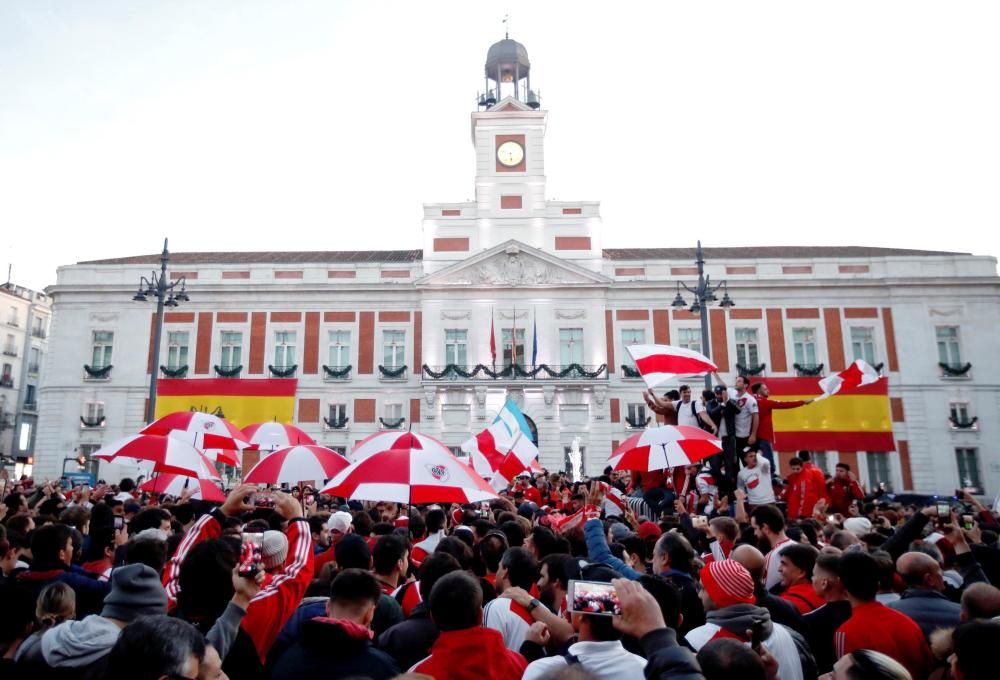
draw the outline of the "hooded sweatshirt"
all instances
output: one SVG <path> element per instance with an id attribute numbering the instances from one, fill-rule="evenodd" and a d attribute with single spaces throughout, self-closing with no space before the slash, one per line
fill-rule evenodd
<path id="1" fill-rule="evenodd" d="M 795 641 L 790 633 L 784 626 L 772 622 L 768 610 L 751 604 L 738 604 L 707 612 L 705 624 L 687 633 L 685 638 L 696 652 L 712 640 L 727 637 L 746 642 L 750 641 L 746 633 L 758 621 L 763 623 L 764 643 L 770 652 L 779 662 L 778 677 L 782 680 L 803 680 L 802 665 Z"/>
<path id="2" fill-rule="evenodd" d="M 521 678 L 527 665 L 525 658 L 518 653 L 507 649 L 500 632 L 489 628 L 475 627 L 462 630 L 441 632 L 431 649 L 431 655 L 411 668 L 409 672 L 429 675 L 437 680 L 517 680 Z"/>
<path id="3" fill-rule="evenodd" d="M 79 621 L 65 621 L 40 636 L 32 638 L 32 644 L 24 644 L 19 648 L 16 658 L 18 662 L 37 660 L 39 654 L 47 665 L 54 668 L 84 668 L 90 666 L 109 653 L 119 637 L 121 628 L 110 620 L 98 615 L 91 615 Z"/>

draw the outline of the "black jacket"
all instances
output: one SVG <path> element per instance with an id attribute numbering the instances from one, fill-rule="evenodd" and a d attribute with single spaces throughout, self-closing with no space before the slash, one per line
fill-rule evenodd
<path id="1" fill-rule="evenodd" d="M 921 628 L 928 640 L 932 632 L 939 628 L 953 628 L 959 626 L 961 613 L 961 606 L 957 603 L 951 601 L 936 591 L 924 588 L 909 588 L 902 593 L 900 599 L 887 606 L 906 615 L 915 621 Z"/>
<path id="2" fill-rule="evenodd" d="M 432 620 L 426 603 L 422 602 L 413 609 L 408 619 L 389 628 L 378 639 L 378 647 L 393 657 L 400 668 L 405 670 L 411 667 L 421 660 L 430 655 L 430 650 L 434 642 L 439 637 L 439 632 Z"/>
<path id="3" fill-rule="evenodd" d="M 367 635 L 360 637 L 344 627 L 336 620 L 319 617 L 303 623 L 301 639 L 284 652 L 272 669 L 271 678 L 278 680 L 304 678 L 321 678 L 328 679 L 362 677 L 378 680 L 394 678 L 400 671 L 390 655 L 373 647 Z"/>
<path id="4" fill-rule="evenodd" d="M 644 672 L 646 679 L 675 680 L 705 680 L 699 665 L 691 650 L 678 644 L 675 632 L 667 627 L 649 633 L 640 639 L 640 643 L 648 660 Z"/>

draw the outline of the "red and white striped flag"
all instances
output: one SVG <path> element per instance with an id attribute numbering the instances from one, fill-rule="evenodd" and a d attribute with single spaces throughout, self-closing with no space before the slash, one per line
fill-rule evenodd
<path id="1" fill-rule="evenodd" d="M 470 462 L 474 470 L 486 479 L 489 480 L 500 466 L 512 443 L 507 427 L 503 422 L 496 422 L 461 445 L 461 450 L 469 455 Z"/>
<path id="2" fill-rule="evenodd" d="M 698 352 L 684 348 L 665 345 L 630 345 L 625 348 L 632 358 L 648 387 L 653 388 L 680 375 L 697 375 L 718 371 L 717 367 L 709 358 Z"/>
<path id="3" fill-rule="evenodd" d="M 878 371 L 864 361 L 859 359 L 846 369 L 838 373 L 819 380 L 819 386 L 824 393 L 815 400 L 820 400 L 833 395 L 841 391 L 846 391 L 877 382 L 880 378 Z"/>
<path id="4" fill-rule="evenodd" d="M 490 483 L 495 490 L 500 490 L 509 486 L 511 481 L 520 474 L 530 470 L 532 463 L 538 459 L 538 449 L 525 434 L 519 431 L 515 435 L 510 448 L 497 468 Z"/>

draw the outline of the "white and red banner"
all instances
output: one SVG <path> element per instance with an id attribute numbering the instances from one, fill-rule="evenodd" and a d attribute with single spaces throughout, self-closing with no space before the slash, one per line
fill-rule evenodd
<path id="1" fill-rule="evenodd" d="M 469 461 L 473 468 L 484 478 L 489 479 L 500 466 L 512 443 L 507 426 L 500 422 L 496 422 L 465 442 L 461 446 L 461 450 L 469 455 Z"/>
<path id="2" fill-rule="evenodd" d="M 521 473 L 530 471 L 533 463 L 537 460 L 539 452 L 536 446 L 532 443 L 527 434 L 519 431 L 515 435 L 510 447 L 500 464 L 495 471 L 490 482 L 492 488 L 499 491 L 507 487 Z"/>
<path id="3" fill-rule="evenodd" d="M 699 375 L 717 371 L 717 367 L 709 358 L 698 352 L 684 348 L 665 345 L 631 345 L 624 347 L 635 363 L 637 369 L 649 388 L 654 388 L 680 375 Z"/>
<path id="4" fill-rule="evenodd" d="M 823 393 L 814 400 L 824 399 L 841 391 L 848 391 L 877 382 L 880 378 L 878 371 L 863 360 L 858 359 L 846 369 L 838 373 L 819 380 L 819 386 Z"/>

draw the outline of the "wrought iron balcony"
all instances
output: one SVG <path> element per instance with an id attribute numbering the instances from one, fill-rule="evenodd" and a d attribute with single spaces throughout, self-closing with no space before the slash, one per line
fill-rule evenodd
<path id="1" fill-rule="evenodd" d="M 47 338 L 47 333 L 45 329 L 41 328 L 33 328 L 31 331 L 31 335 L 36 338 L 43 339 Z"/>
<path id="2" fill-rule="evenodd" d="M 84 381 L 105 381 L 110 379 L 113 366 L 109 364 L 106 366 L 94 366 L 84 365 Z"/>
<path id="3" fill-rule="evenodd" d="M 626 416 L 624 420 L 629 429 L 645 429 L 652 421 L 652 416 L 647 416 L 644 421 L 639 420 Z"/>
<path id="4" fill-rule="evenodd" d="M 945 378 L 962 379 L 971 379 L 970 371 L 972 367 L 971 363 L 967 362 L 964 364 L 958 364 L 939 362 L 938 365 L 941 371 L 941 377 Z"/>
<path id="5" fill-rule="evenodd" d="M 620 365 L 621 371 L 621 375 L 622 379 L 641 379 L 641 374 L 635 366 L 632 366 L 625 364 Z"/>
<path id="6" fill-rule="evenodd" d="M 89 419 L 82 416 L 80 417 L 81 427 L 83 429 L 99 429 L 104 427 L 106 423 L 106 418 L 103 414 L 98 417 L 93 419 Z"/>
<path id="7" fill-rule="evenodd" d="M 40 367 L 38 363 L 30 363 L 28 366 L 28 370 L 29 374 L 38 375 Z"/>
<path id="8" fill-rule="evenodd" d="M 403 365 L 396 367 L 390 367 L 379 365 L 378 368 L 380 376 L 380 380 L 407 380 L 407 366 Z"/>
<path id="9" fill-rule="evenodd" d="M 972 417 L 971 419 L 963 420 L 959 420 L 953 416 L 949 416 L 948 421 L 950 428 L 954 430 L 978 431 L 978 417 Z"/>
<path id="10" fill-rule="evenodd" d="M 23 410 L 27 412 L 37 413 L 38 409 L 37 402 L 33 401 L 29 402 L 26 401 L 23 405 Z"/>
<path id="11" fill-rule="evenodd" d="M 505 366 L 495 370 L 490 366 L 479 364 L 472 366 L 449 364 L 442 366 L 431 366 L 424 364 L 421 378 L 426 381 L 495 381 L 499 380 L 514 381 L 547 381 L 551 380 L 578 381 L 606 381 L 608 376 L 607 365 L 592 366 L 573 363 L 568 365 L 552 365 L 542 364 L 529 368 L 517 364 Z"/>
<path id="12" fill-rule="evenodd" d="M 294 377 L 298 367 L 297 363 L 289 366 L 281 366 L 269 365 L 268 368 L 272 376 L 280 378 L 285 378 Z"/>
<path id="13" fill-rule="evenodd" d="M 9 346 L 5 346 L 2 353 L 7 356 L 15 357 L 18 355 L 16 347 L 12 345 L 7 345 Z"/>
<path id="14" fill-rule="evenodd" d="M 161 365 L 159 368 L 164 377 L 169 378 L 182 378 L 186 377 L 189 366 L 185 364 L 184 366 L 170 367 Z"/>
<path id="15" fill-rule="evenodd" d="M 8 375 L 3 375 L 5 376 L 0 377 L 0 387 L 8 388 L 13 389 L 14 385 L 12 376 Z"/>
<path id="16" fill-rule="evenodd" d="M 350 419 L 349 417 L 344 417 L 336 420 L 324 417 L 323 420 L 326 425 L 328 429 L 338 430 L 346 428 L 348 423 Z"/>
<path id="17" fill-rule="evenodd" d="M 379 422 L 384 429 L 392 430 L 401 428 L 406 420 L 404 416 L 397 419 L 387 419 L 380 417 Z"/>
<path id="18" fill-rule="evenodd" d="M 824 365 L 823 363 L 815 364 L 804 364 L 794 363 L 793 367 L 796 371 L 799 377 L 810 377 L 821 376 L 823 373 Z"/>
<path id="19" fill-rule="evenodd" d="M 352 365 L 340 366 L 333 366 L 323 365 L 324 377 L 324 381 L 349 381 L 352 377 Z"/>
<path id="20" fill-rule="evenodd" d="M 238 365 L 214 365 L 214 370 L 219 377 L 234 378 L 239 378 L 243 368 L 243 364 Z"/>

